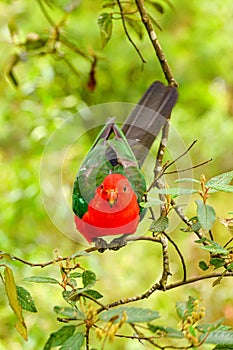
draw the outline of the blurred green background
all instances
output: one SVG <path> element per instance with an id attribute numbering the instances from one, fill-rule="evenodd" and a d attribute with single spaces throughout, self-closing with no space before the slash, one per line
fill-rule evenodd
<path id="1" fill-rule="evenodd" d="M 1 45 L 0 66 L 0 144 L 1 174 L 0 249 L 32 262 L 45 262 L 59 254 L 65 256 L 84 248 L 62 234 L 50 220 L 41 200 L 39 179 L 40 163 L 44 148 L 51 134 L 65 121 L 84 108 L 110 102 L 121 102 L 136 103 L 153 80 L 165 80 L 145 31 L 142 40 L 130 29 L 130 33 L 147 62 L 144 66 L 123 32 L 121 20 L 114 20 L 112 38 L 102 51 L 97 19 L 100 14 L 112 10 L 102 9 L 103 1 L 81 0 L 74 11 L 70 13 L 61 30 L 62 36 L 71 42 L 71 47 L 56 43 L 56 55 L 51 41 L 44 53 L 40 43 L 51 35 L 51 27 L 39 4 L 43 5 L 54 22 L 58 23 L 64 17 L 64 11 L 72 2 L 61 0 L 51 2 L 29 1 L 25 0 L 7 1 L 1 0 L 0 5 L 0 41 Z M 188 146 L 197 139 L 198 143 L 191 151 L 191 158 L 194 165 L 213 157 L 212 162 L 203 168 L 195 169 L 196 178 L 203 172 L 209 177 L 233 169 L 233 59 L 232 23 L 233 4 L 231 0 L 196 1 L 172 0 L 173 10 L 162 0 L 165 11 L 162 15 L 149 7 L 163 31 L 158 33 L 159 39 L 179 86 L 179 99 L 172 117 L 172 124 Z M 99 280 L 96 287 L 105 295 L 104 303 L 143 292 L 160 276 L 160 247 L 153 247 L 148 243 L 137 242 L 118 252 L 107 252 L 102 255 L 96 253 L 87 258 L 80 259 L 83 266 L 94 270 Z M 59 269 L 54 266 L 41 270 L 16 263 L 11 265 L 16 277 L 16 283 L 30 290 L 35 300 L 39 313 L 35 314 L 24 313 L 29 330 L 29 340 L 25 343 L 14 329 L 15 317 L 9 308 L 2 283 L 0 297 L 0 349 L 29 350 L 42 348 L 51 332 L 60 327 L 52 310 L 54 305 L 63 305 L 59 288 L 52 285 L 34 285 L 24 282 L 23 278 L 33 274 L 59 277 Z M 225 279 L 219 287 L 211 288 L 211 281 L 201 282 L 164 293 L 158 293 L 140 304 L 158 310 L 162 316 L 161 324 L 175 326 L 177 322 L 174 302 L 184 299 L 189 295 L 200 297 L 207 309 L 206 321 L 211 322 L 224 316 L 226 324 L 233 326 L 233 306 L 231 282 Z M 199 274 L 198 263 L 200 256 L 207 257 L 194 243 L 195 237 L 188 237 L 176 229 L 171 235 L 183 248 L 191 275 Z M 74 175 L 94 138 L 86 136 L 74 157 L 77 162 L 70 171 L 66 169 L 67 187 L 71 188 Z M 210 202 L 214 205 L 219 217 L 225 217 L 229 211 L 233 211 L 232 195 L 214 195 Z M 92 115 L 91 118 L 79 117 L 77 133 L 81 134 L 97 122 Z M 96 85 L 93 91 L 87 88 L 94 54 L 97 58 Z M 143 346 L 132 341 L 120 341 L 110 349 L 138 350 Z M 176 254 L 171 248 L 171 265 L 174 281 L 180 276 L 180 265 Z M 220 243 L 229 239 L 229 234 L 223 226 L 216 222 L 215 231 Z M 18 83 L 17 88 L 8 73 L 15 57 L 21 58 L 12 71 Z M 84 57 L 73 50 L 73 45 L 84 52 Z M 190 216 L 194 213 L 195 205 L 190 205 Z M 143 228 L 149 227 L 147 221 Z"/>

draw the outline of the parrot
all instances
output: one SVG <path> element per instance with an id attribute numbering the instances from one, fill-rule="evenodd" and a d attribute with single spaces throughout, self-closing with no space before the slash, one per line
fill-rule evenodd
<path id="1" fill-rule="evenodd" d="M 139 223 L 144 216 L 146 210 L 142 204 L 145 200 L 145 195 L 147 186 L 146 179 L 141 167 L 149 151 L 159 132 L 169 118 L 178 96 L 177 89 L 172 86 L 165 86 L 161 81 L 155 81 L 147 90 L 136 106 L 126 119 L 121 129 L 115 122 L 115 118 L 110 118 L 99 133 L 90 150 L 82 162 L 74 182 L 72 196 L 72 205 L 75 224 L 77 229 L 89 244 L 93 242 L 101 253 L 107 249 L 117 250 L 127 244 L 127 237 L 136 232 Z M 120 235 L 109 243 L 101 237 Z"/>

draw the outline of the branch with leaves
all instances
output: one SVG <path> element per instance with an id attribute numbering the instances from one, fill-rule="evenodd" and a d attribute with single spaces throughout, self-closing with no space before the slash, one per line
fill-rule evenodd
<path id="1" fill-rule="evenodd" d="M 140 242 L 147 241 L 161 244 L 162 250 L 162 276 L 146 292 L 108 303 L 102 302 L 103 294 L 94 288 L 97 278 L 95 272 L 84 268 L 80 260 L 86 258 L 98 249 L 92 247 L 67 257 L 58 256 L 53 260 L 43 263 L 33 263 L 4 252 L 0 253 L 2 263 L 0 267 L 4 269 L 4 273 L 1 277 L 11 307 L 17 318 L 16 328 L 23 338 L 27 341 L 27 330 L 22 311 L 37 312 L 36 306 L 30 293 L 24 287 L 16 285 L 12 270 L 8 264 L 20 263 L 33 267 L 45 268 L 52 265 L 60 270 L 61 280 L 48 276 L 33 276 L 25 278 L 25 282 L 59 285 L 62 290 L 62 297 L 68 306 L 54 306 L 54 311 L 57 315 L 57 321 L 64 323 L 75 323 L 64 326 L 51 334 L 43 349 L 51 349 L 55 346 L 71 346 L 71 349 L 81 349 L 84 344 L 86 349 L 90 349 L 90 334 L 94 332 L 98 340 L 102 341 L 103 350 L 108 342 L 118 338 L 135 339 L 148 342 L 152 347 L 163 349 L 169 348 L 178 349 L 198 348 L 204 343 L 231 345 L 233 341 L 233 331 L 229 327 L 223 326 L 221 321 L 211 324 L 202 324 L 205 312 L 203 307 L 199 308 L 199 301 L 191 296 L 186 302 L 179 302 L 176 307 L 178 318 L 182 320 L 177 328 L 163 327 L 158 324 L 159 313 L 155 310 L 135 307 L 128 307 L 127 304 L 146 299 L 152 296 L 155 292 L 166 291 L 209 279 L 214 279 L 213 286 L 220 284 L 223 278 L 233 277 L 233 257 L 231 244 L 232 238 L 222 245 L 213 240 L 213 233 L 211 233 L 211 239 L 206 236 L 211 230 L 216 217 L 214 209 L 206 203 L 210 194 L 219 191 L 233 192 L 233 186 L 229 184 L 233 177 L 233 171 L 216 176 L 208 181 L 202 176 L 201 181 L 193 179 L 182 179 L 182 181 L 191 182 L 199 185 L 201 189 L 181 189 L 177 188 L 157 189 L 157 193 L 163 193 L 167 199 L 190 192 L 198 194 L 203 200 L 196 200 L 197 208 L 196 216 L 188 220 L 193 223 L 183 230 L 188 234 L 202 232 L 202 238 L 195 242 L 209 254 L 209 261 L 200 260 L 198 265 L 204 274 L 194 277 L 187 277 L 188 272 L 182 255 L 176 245 L 166 233 L 169 223 L 168 217 L 162 216 L 158 219 L 153 221 L 149 230 L 153 235 L 137 237 L 128 237 L 128 241 Z M 172 273 L 169 264 L 169 242 L 173 245 L 183 259 L 184 279 L 170 283 L 168 280 Z M 182 347 L 174 345 L 160 346 L 160 340 L 177 339 L 183 343 Z M 220 219 L 231 234 L 232 228 L 232 219 Z M 137 331 L 137 337 L 130 332 L 130 328 Z M 152 205 L 153 199 L 148 199 L 147 206 Z M 221 270 L 221 272 L 211 272 L 214 270 Z M 209 270 L 208 275 L 203 272 Z M 122 328 L 123 333 L 119 333 Z"/>

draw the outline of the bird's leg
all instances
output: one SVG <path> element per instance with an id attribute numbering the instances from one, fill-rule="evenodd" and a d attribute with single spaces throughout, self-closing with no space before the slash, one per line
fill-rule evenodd
<path id="1" fill-rule="evenodd" d="M 101 254 L 102 253 L 106 250 L 108 249 L 108 243 L 103 239 L 99 237 L 96 237 L 95 239 L 94 237 L 92 241 L 95 243 L 95 246 L 98 250 Z"/>
<path id="2" fill-rule="evenodd" d="M 110 242 L 108 246 L 109 250 L 118 250 L 123 247 L 127 245 L 127 239 L 126 239 L 128 235 L 129 234 L 125 234 L 120 237 L 114 239 Z"/>

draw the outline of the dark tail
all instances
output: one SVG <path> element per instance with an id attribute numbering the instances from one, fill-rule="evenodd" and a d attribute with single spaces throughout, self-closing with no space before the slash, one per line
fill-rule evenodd
<path id="1" fill-rule="evenodd" d="M 178 97 L 178 93 L 176 88 L 171 86 L 166 86 L 159 81 L 155 81 L 147 90 L 131 113 L 124 122 L 122 129 L 141 167 L 153 143 L 161 129 L 165 124 L 170 116 L 172 109 L 174 106 Z"/>

